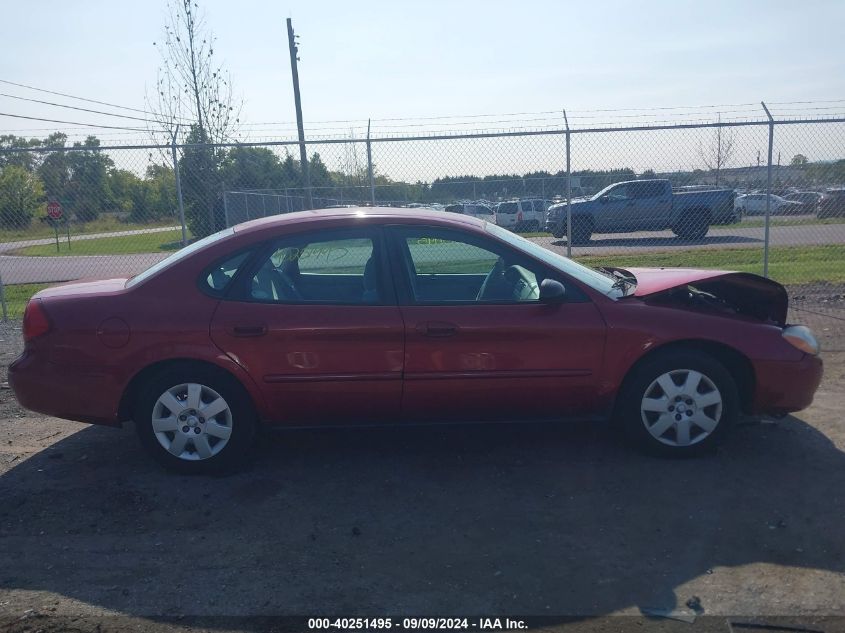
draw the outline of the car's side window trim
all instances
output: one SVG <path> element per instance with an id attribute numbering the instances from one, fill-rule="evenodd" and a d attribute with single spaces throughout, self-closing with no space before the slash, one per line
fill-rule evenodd
<path id="1" fill-rule="evenodd" d="M 449 300 L 423 301 L 417 300 L 410 283 L 410 270 L 407 266 L 414 266 L 407 243 L 402 233 L 406 231 L 432 231 L 454 235 L 456 239 L 463 240 L 472 245 L 495 253 L 505 251 L 513 254 L 514 258 L 531 264 L 533 268 L 542 270 L 545 276 L 565 284 L 568 290 L 573 288 L 573 295 L 562 303 L 591 302 L 589 297 L 574 280 L 564 273 L 520 251 L 501 241 L 443 226 L 414 224 L 398 224 L 384 226 L 393 280 L 399 305 L 444 306 L 464 306 L 515 305 L 534 306 L 543 303 L 538 300 L 520 302 L 507 300 Z"/>
<path id="2" fill-rule="evenodd" d="M 296 305 L 326 305 L 370 307 L 379 306 L 397 306 L 395 287 L 392 277 L 385 236 L 380 226 L 368 227 L 308 230 L 276 236 L 259 244 L 253 256 L 249 258 L 248 266 L 243 266 L 237 277 L 230 286 L 231 290 L 224 299 L 240 302 L 285 306 Z M 345 239 L 370 239 L 373 244 L 373 251 L 378 256 L 377 281 L 379 289 L 379 301 L 371 303 L 338 301 L 334 300 L 269 300 L 252 297 L 252 279 L 266 260 L 285 243 L 296 242 L 304 239 L 313 242 L 321 242 Z"/>

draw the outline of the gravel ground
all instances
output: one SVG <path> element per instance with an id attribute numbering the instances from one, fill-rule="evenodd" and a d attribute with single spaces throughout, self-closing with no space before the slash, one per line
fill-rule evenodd
<path id="1" fill-rule="evenodd" d="M 634 614 L 639 624 L 641 609 L 676 609 L 681 612 L 748 617 L 790 616 L 804 623 L 820 616 L 845 616 L 845 432 L 842 413 L 845 370 L 845 321 L 819 317 L 815 324 L 825 349 L 826 377 L 811 408 L 781 421 L 745 420 L 715 455 L 689 460 L 660 460 L 633 453 L 596 425 L 507 425 L 438 429 L 315 431 L 270 434 L 260 445 L 252 469 L 226 478 L 179 477 L 163 472 L 141 452 L 132 429 L 97 428 L 38 416 L 19 407 L 8 387 L 0 388 L 0 623 L 11 622 L 6 630 L 95 629 L 90 618 L 99 618 L 98 630 L 176 630 L 261 628 L 261 615 L 284 614 L 382 615 L 389 614 L 539 614 L 553 616 Z M 0 382 L 5 385 L 7 364 L 20 352 L 20 329 L 15 324 L 0 327 Z M 230 621 L 182 620 L 182 616 L 248 616 L 254 619 Z"/>

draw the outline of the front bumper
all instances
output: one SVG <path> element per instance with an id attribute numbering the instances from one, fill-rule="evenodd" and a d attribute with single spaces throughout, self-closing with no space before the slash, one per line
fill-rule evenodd
<path id="1" fill-rule="evenodd" d="M 812 402 L 823 375 L 823 362 L 819 356 L 805 355 L 800 361 L 755 361 L 756 385 L 750 413 L 773 414 L 781 414 L 798 411 L 807 408 Z"/>

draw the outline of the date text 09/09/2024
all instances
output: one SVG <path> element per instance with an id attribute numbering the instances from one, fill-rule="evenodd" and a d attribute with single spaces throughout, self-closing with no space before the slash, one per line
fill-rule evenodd
<path id="1" fill-rule="evenodd" d="M 526 629 L 528 625 L 523 619 L 501 618 L 495 617 L 461 618 L 409 617 L 398 619 L 388 617 L 378 618 L 308 618 L 308 630 L 389 630 L 394 628 L 404 630 L 472 630 L 495 631 L 520 630 Z"/>

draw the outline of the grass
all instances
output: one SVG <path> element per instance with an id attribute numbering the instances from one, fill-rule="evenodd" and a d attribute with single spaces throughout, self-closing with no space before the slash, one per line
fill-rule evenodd
<path id="1" fill-rule="evenodd" d="M 179 224 L 178 219 L 174 218 L 168 218 L 153 222 L 140 224 L 122 221 L 113 215 L 104 215 L 96 220 L 85 223 L 71 222 L 71 235 L 100 233 L 141 229 L 165 226 L 174 226 Z M 54 229 L 45 222 L 34 220 L 28 228 L 22 229 L 0 229 L 0 242 L 6 242 L 54 237 Z M 65 227 L 60 225 L 60 235 L 64 235 Z"/>
<path id="2" fill-rule="evenodd" d="M 787 226 L 840 224 L 845 223 L 845 218 L 826 218 L 822 219 L 814 218 L 792 218 L 781 216 L 774 216 L 770 218 L 770 226 Z M 766 224 L 764 218 L 756 216 L 752 218 L 746 218 L 741 223 L 731 224 L 712 225 L 713 227 L 724 228 L 757 228 L 762 227 Z"/>
<path id="3" fill-rule="evenodd" d="M 99 238 L 74 241 L 72 236 L 69 251 L 67 242 L 60 239 L 58 253 L 54 243 L 26 247 L 16 250 L 11 254 L 30 256 L 92 255 L 135 254 L 178 250 L 181 246 L 181 230 L 170 231 L 103 238 Z"/>
<path id="4" fill-rule="evenodd" d="M 18 285 L 4 286 L 3 290 L 9 318 L 22 318 L 26 303 L 34 294 L 43 289 L 55 284 L 22 284 Z"/>
<path id="5" fill-rule="evenodd" d="M 811 218 L 807 219 L 778 216 L 770 218 L 770 226 L 797 226 L 801 225 L 805 226 L 814 225 L 840 224 L 845 223 L 845 218 L 825 218 L 825 219 Z M 746 219 L 739 223 L 729 224 L 714 224 L 710 227 L 723 229 L 728 228 L 759 228 L 765 225 L 764 219 L 755 216 L 754 218 Z M 526 238 L 545 237 L 551 237 L 552 233 L 540 231 L 541 232 L 521 232 L 518 234 Z"/>
<path id="6" fill-rule="evenodd" d="M 694 250 L 624 255 L 587 255 L 575 257 L 576 261 L 588 266 L 649 267 L 684 267 L 722 269 L 762 274 L 762 249 L 702 249 Z M 771 247 L 769 258 L 769 276 L 778 282 L 789 285 L 822 282 L 845 283 L 845 245 Z"/>

